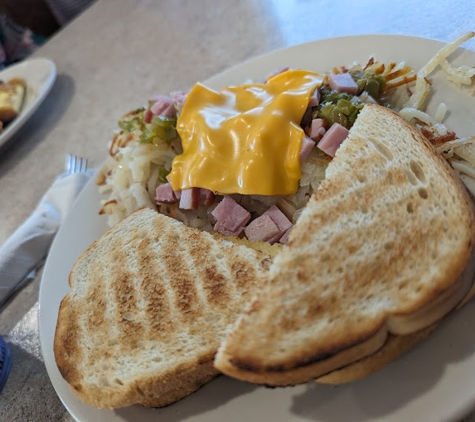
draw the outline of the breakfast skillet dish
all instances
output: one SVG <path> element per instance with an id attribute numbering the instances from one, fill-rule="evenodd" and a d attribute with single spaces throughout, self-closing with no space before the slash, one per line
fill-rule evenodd
<path id="1" fill-rule="evenodd" d="M 447 110 L 442 103 L 433 117 L 423 110 L 431 88 L 429 75 L 439 64 L 458 85 L 471 85 L 472 68 L 451 66 L 446 59 L 471 33 L 442 48 L 429 63 L 417 72 L 403 63 L 383 64 L 372 58 L 364 65 L 339 66 L 327 74 L 299 69 L 281 69 L 261 83 L 227 87 L 215 92 L 198 83 L 190 92 L 152 98 L 148 106 L 123 116 L 98 181 L 102 192 L 107 196 L 101 212 L 109 217 L 113 229 L 89 247 L 77 261 L 70 275 L 71 293 L 62 301 L 55 338 L 55 354 L 59 369 L 75 393 L 91 406 L 113 408 L 138 403 L 148 406 L 166 406 L 192 392 L 221 372 L 245 381 L 276 386 L 297 384 L 313 379 L 323 382 L 339 383 L 361 378 L 381 368 L 430 333 L 442 318 L 472 297 L 472 268 L 467 265 L 472 254 L 475 227 L 471 203 L 465 187 L 470 188 L 472 137 L 460 138 L 441 123 Z M 90 337 L 92 354 L 77 349 L 92 323 L 98 333 Z M 97 309 L 88 319 L 78 319 L 74 309 Z M 173 336 L 160 322 L 165 318 L 180 329 Z M 133 354 L 140 365 L 124 365 L 123 357 Z M 225 137 L 233 143 L 220 146 L 214 140 Z M 266 138 L 280 146 L 274 154 Z M 230 256 L 240 257 L 241 263 L 237 268 Z M 234 157 L 222 166 L 223 155 Z M 98 350 L 108 350 L 103 361 Z M 113 336 L 99 335 L 103 328 Z M 284 131 L 289 142 L 281 144 Z"/>

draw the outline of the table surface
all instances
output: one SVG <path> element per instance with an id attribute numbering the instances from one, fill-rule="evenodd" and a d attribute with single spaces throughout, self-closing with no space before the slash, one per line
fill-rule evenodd
<path id="1" fill-rule="evenodd" d="M 338 36 L 360 34 L 399 34 L 419 36 L 448 41 L 469 30 L 475 30 L 475 17 L 472 0 L 440 0 L 436 2 L 401 0 L 396 2 L 331 0 L 194 0 L 99 0 L 71 23 L 51 38 L 34 56 L 48 57 L 56 63 L 58 76 L 49 96 L 25 126 L 0 149 L 0 246 L 32 211 L 43 194 L 63 168 L 65 153 L 72 153 L 88 157 L 90 167 L 98 167 L 106 157 L 106 145 L 121 114 L 143 103 L 150 95 L 187 88 L 235 64 L 270 51 L 304 42 Z M 72 421 L 49 381 L 42 359 L 37 329 L 38 292 L 42 271 L 35 278 L 0 309 L 0 332 L 10 344 L 13 358 L 11 375 L 0 397 L 0 421 Z M 463 45 L 475 51 L 475 39 Z M 464 421 L 475 421 L 475 416 L 469 415 Z"/>

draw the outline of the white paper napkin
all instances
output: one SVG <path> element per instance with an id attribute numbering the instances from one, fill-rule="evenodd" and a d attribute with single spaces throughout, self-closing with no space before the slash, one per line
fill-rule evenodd
<path id="1" fill-rule="evenodd" d="M 35 277 L 36 271 L 43 264 L 55 235 L 77 196 L 94 173 L 93 169 L 86 172 L 60 175 L 43 197 L 33 213 L 10 237 L 0 249 L 0 306 L 17 290 L 23 286 L 27 281 Z"/>

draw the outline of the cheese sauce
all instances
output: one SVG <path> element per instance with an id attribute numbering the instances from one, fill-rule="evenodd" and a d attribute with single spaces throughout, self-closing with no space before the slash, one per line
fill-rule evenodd
<path id="1" fill-rule="evenodd" d="M 183 153 L 174 158 L 169 179 L 174 190 L 181 190 L 193 187 L 205 188 L 220 194 L 275 195 L 284 195 L 296 193 L 301 175 L 299 156 L 304 132 L 300 124 L 314 90 L 322 85 L 323 77 L 317 73 L 301 70 L 289 70 L 275 76 L 262 84 L 251 84 L 229 87 L 216 91 L 197 83 L 188 95 L 182 111 L 177 122 L 177 129 L 182 141 Z"/>

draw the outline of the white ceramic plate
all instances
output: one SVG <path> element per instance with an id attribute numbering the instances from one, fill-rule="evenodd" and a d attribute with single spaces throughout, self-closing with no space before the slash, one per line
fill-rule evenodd
<path id="1" fill-rule="evenodd" d="M 73 417 L 81 421 L 244 421 L 272 420 L 276 421 L 378 421 L 441 420 L 456 419 L 475 407 L 475 336 L 472 329 L 475 318 L 475 300 L 447 319 L 431 337 L 379 372 L 360 381 L 335 387 L 313 383 L 284 389 L 269 389 L 239 382 L 223 376 L 211 382 L 192 395 L 168 407 L 161 409 L 149 409 L 136 406 L 112 411 L 93 409 L 76 399 L 62 378 L 54 361 L 53 346 L 54 333 L 60 301 L 68 292 L 68 273 L 79 254 L 106 230 L 105 220 L 98 215 L 100 199 L 92 180 L 82 193 L 60 230 L 51 249 L 41 284 L 39 321 L 41 345 L 47 370 L 53 385 L 64 404 Z M 255 59 L 233 68 L 206 81 L 208 85 L 216 88 L 250 79 L 259 80 L 275 69 L 284 65 L 328 72 L 333 66 L 358 62 L 365 63 L 372 53 L 381 61 L 404 61 L 418 70 L 443 44 L 436 41 L 412 37 L 379 35 L 346 37 L 312 42 L 272 53 Z M 461 136 L 475 133 L 473 95 L 460 91 L 446 81 L 444 75 L 438 73 L 432 78 L 436 91 L 430 102 L 431 108 L 441 100 L 447 102 L 450 112 L 446 123 Z M 461 49 L 452 56 L 456 62 L 475 66 L 475 53 Z"/>
<path id="2" fill-rule="evenodd" d="M 0 134 L 0 146 L 6 142 L 28 119 L 44 100 L 49 92 L 56 78 L 56 66 L 52 60 L 44 58 L 28 59 L 17 64 L 12 65 L 0 72 L 0 80 L 6 82 L 15 77 L 23 78 L 26 82 L 27 87 L 25 97 L 20 114 L 11 122 L 10 122 Z"/>

